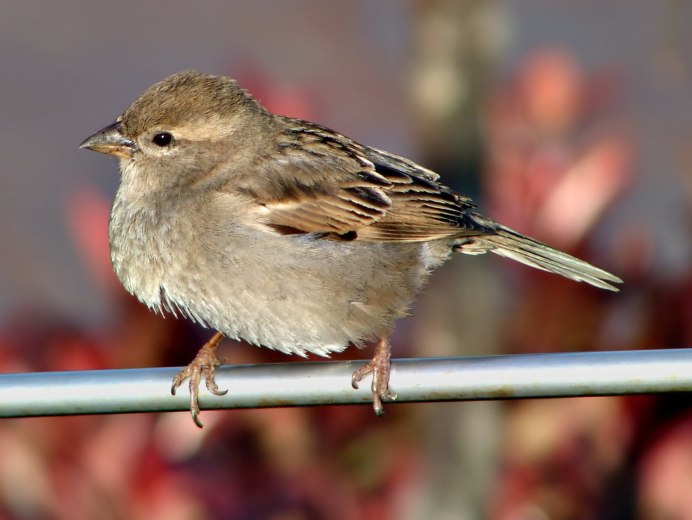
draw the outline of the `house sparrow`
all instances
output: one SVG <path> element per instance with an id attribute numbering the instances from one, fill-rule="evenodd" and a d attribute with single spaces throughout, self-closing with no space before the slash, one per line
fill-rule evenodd
<path id="1" fill-rule="evenodd" d="M 600 288 L 616 291 L 620 278 L 512 230 L 475 212 L 472 201 L 440 183 L 437 174 L 407 159 L 359 143 L 323 126 L 270 113 L 232 79 L 185 71 L 154 84 L 113 123 L 86 139 L 80 147 L 119 157 L 122 178 L 112 209 L 109 230 L 112 266 L 126 289 L 154 311 L 178 314 L 218 331 L 191 363 L 174 378 L 172 392 L 189 376 L 191 414 L 199 427 L 198 387 L 203 377 L 210 392 L 221 395 L 213 377 L 221 361 L 214 352 L 223 335 L 291 354 L 325 356 L 376 338 L 375 357 L 352 375 L 353 387 L 371 372 L 374 412 L 382 414 L 382 401 L 397 397 L 389 388 L 390 352 L 389 338 L 396 320 L 404 315 L 429 275 L 455 252 L 470 254 L 493 253 Z"/>

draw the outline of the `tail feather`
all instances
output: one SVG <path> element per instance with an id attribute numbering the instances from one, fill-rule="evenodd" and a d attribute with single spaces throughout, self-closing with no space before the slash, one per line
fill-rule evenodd
<path id="1" fill-rule="evenodd" d="M 614 284 L 624 283 L 620 278 L 608 272 L 551 247 L 478 215 L 474 214 L 483 228 L 490 233 L 468 238 L 456 248 L 461 252 L 468 254 L 478 254 L 486 252 L 491 252 L 535 268 L 558 274 L 570 279 L 581 282 L 585 282 L 600 288 L 613 291 L 620 290 Z"/>

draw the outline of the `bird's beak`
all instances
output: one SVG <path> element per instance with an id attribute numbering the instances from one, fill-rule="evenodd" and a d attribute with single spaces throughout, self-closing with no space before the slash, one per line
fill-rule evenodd
<path id="1" fill-rule="evenodd" d="M 85 148 L 90 150 L 123 158 L 131 158 L 137 147 L 133 141 L 124 137 L 121 132 L 121 124 L 117 120 L 116 122 L 100 130 L 89 137 L 80 144 L 80 148 Z"/>

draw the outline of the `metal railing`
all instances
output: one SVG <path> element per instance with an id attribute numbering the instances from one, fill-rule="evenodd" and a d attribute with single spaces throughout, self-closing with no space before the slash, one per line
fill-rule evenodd
<path id="1" fill-rule="evenodd" d="M 398 395 L 397 402 L 412 402 L 610 395 L 692 391 L 692 349 L 623 351 L 511 355 L 477 357 L 393 359 L 390 386 Z M 8 374 L 0 375 L 0 417 L 28 417 L 33 416 L 187 410 L 190 404 L 185 383 L 176 396 L 170 394 L 171 381 L 179 368 L 140 369 Z M 350 385 L 352 371 L 363 365 L 362 361 L 341 362 L 328 361 L 234 366 L 223 366 L 218 369 L 216 379 L 220 388 L 229 390 L 225 396 L 212 396 L 201 384 L 200 403 L 202 409 L 265 407 L 371 403 L 368 377 L 356 391 Z"/>

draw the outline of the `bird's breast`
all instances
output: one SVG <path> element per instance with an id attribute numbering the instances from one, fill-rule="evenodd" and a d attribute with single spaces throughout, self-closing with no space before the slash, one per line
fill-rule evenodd
<path id="1" fill-rule="evenodd" d="M 161 287 L 166 277 L 173 275 L 179 268 L 185 252 L 192 246 L 191 242 L 194 232 L 188 219 L 189 213 L 172 206 L 170 201 L 151 201 L 143 197 L 137 201 L 117 195 L 112 209 L 109 227 L 109 236 L 111 259 L 114 270 L 126 290 L 153 309 L 161 311 Z"/>

